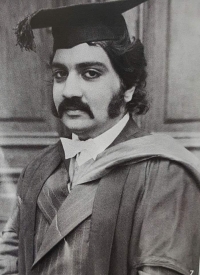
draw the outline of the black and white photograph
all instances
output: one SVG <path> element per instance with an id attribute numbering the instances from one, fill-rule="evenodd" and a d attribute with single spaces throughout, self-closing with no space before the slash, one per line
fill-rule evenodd
<path id="1" fill-rule="evenodd" d="M 200 275 L 200 46 L 200 0 L 0 0 L 0 211 L 0 275 Z"/>

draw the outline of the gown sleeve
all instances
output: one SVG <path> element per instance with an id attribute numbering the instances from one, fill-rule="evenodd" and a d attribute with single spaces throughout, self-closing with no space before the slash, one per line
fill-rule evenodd
<path id="1" fill-rule="evenodd" d="M 19 242 L 18 235 L 20 228 L 19 220 L 20 212 L 21 199 L 19 195 L 16 195 L 15 203 L 14 206 L 13 211 L 4 228 L 2 232 L 2 234 L 0 238 L 0 274 L 3 275 L 18 275 L 18 254 Z M 22 182 L 24 176 L 25 168 L 24 170 L 21 174 L 18 183 L 18 192 L 19 190 L 19 186 Z"/>
<path id="2" fill-rule="evenodd" d="M 142 271 L 138 271 L 138 275 L 180 275 L 180 273 L 178 273 L 175 271 L 171 269 L 169 269 L 162 267 L 144 267 Z"/>
<path id="3" fill-rule="evenodd" d="M 137 269 L 142 271 L 143 267 L 161 267 L 166 268 L 179 274 L 190 275 L 198 275 L 198 270 L 200 254 L 200 182 L 184 167 L 180 164 L 176 162 L 158 158 L 153 161 L 149 162 L 146 168 L 146 178 L 144 188 L 144 193 L 142 201 L 144 211 L 140 231 L 137 260 Z"/>
<path id="4" fill-rule="evenodd" d="M 13 210 L 13 212 L 11 216 L 8 220 L 5 226 L 0 239 L 0 275 L 9 274 L 17 275 L 18 273 L 18 226 L 19 212 L 19 208 L 20 204 L 19 197 L 17 197 L 16 200 L 15 206 Z"/>

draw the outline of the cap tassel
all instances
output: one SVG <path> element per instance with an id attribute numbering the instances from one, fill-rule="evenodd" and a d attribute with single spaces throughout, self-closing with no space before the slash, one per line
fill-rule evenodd
<path id="1" fill-rule="evenodd" d="M 33 31 L 30 23 L 31 23 L 32 16 L 35 14 L 30 14 L 32 15 L 28 15 L 27 17 L 17 24 L 18 25 L 14 28 L 16 37 L 17 37 L 17 44 L 15 45 L 19 45 L 22 51 L 24 49 L 27 51 L 32 51 L 36 52 L 36 44 L 35 44 Z"/>

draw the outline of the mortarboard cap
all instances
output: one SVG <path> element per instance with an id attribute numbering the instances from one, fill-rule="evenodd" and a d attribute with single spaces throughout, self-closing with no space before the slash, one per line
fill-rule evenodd
<path id="1" fill-rule="evenodd" d="M 17 37 L 17 44 L 19 44 L 22 49 L 31 50 L 35 51 L 36 46 L 34 40 L 33 29 L 52 27 L 52 32 L 54 40 L 54 50 L 64 48 L 69 48 L 82 43 L 87 42 L 119 39 L 124 33 L 127 27 L 124 19 L 122 13 L 148 0 L 115 0 L 117 1 L 99 3 L 79 4 L 60 7 L 52 9 L 42 9 L 28 16 L 18 24 L 15 30 Z"/>

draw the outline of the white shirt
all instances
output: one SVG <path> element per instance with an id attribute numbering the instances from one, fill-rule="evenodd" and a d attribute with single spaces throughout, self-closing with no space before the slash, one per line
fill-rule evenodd
<path id="1" fill-rule="evenodd" d="M 129 119 L 129 114 L 126 114 L 120 121 L 108 130 L 100 135 L 94 138 L 88 140 L 92 143 L 89 146 L 89 150 L 84 150 L 81 152 L 77 154 L 76 159 L 78 166 L 80 166 L 92 158 L 95 160 L 100 153 L 101 153 L 113 142 L 123 129 L 127 123 Z M 72 136 L 73 141 L 74 140 L 79 140 L 78 136 L 74 134 Z"/>

